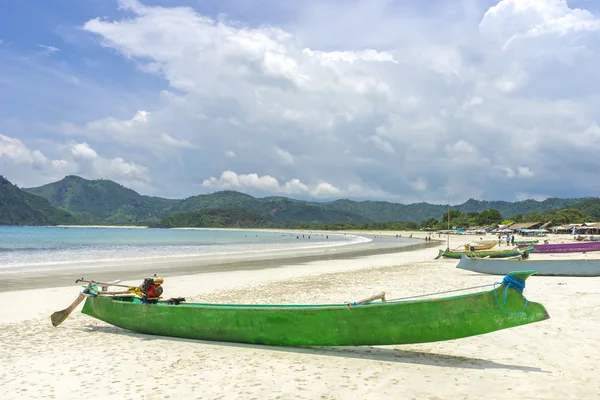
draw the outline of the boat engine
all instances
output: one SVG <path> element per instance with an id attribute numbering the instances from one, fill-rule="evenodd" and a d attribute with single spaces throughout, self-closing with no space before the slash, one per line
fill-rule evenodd
<path id="1" fill-rule="evenodd" d="M 150 297 L 159 297 L 163 294 L 163 289 L 161 285 L 163 283 L 163 279 L 159 277 L 151 277 L 149 278 L 145 278 L 140 288 L 143 294 L 147 296 L 150 294 L 149 298 Z"/>

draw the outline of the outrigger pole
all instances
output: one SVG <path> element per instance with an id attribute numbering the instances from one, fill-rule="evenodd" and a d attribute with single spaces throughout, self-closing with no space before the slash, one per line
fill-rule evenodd
<path id="1" fill-rule="evenodd" d="M 449 241 L 450 223 L 450 211 L 449 196 L 448 198 L 448 221 L 447 238 L 447 247 L 446 251 L 448 251 L 450 250 L 449 245 Z"/>

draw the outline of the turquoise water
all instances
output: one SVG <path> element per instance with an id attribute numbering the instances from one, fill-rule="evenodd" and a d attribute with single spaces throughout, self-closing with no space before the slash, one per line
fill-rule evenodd
<path id="1" fill-rule="evenodd" d="M 178 258 L 240 254 L 309 248 L 322 248 L 370 241 L 360 236 L 337 234 L 323 234 L 255 231 L 160 229 L 68 227 L 10 227 L 0 226 L 0 274 L 20 272 L 59 269 L 73 265 L 100 265 L 104 263 L 135 261 L 149 261 L 163 257 Z"/>

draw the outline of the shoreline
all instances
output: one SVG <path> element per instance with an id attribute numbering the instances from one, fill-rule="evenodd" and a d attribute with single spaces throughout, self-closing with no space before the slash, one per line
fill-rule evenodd
<path id="1" fill-rule="evenodd" d="M 93 276 L 93 280 L 102 281 L 141 279 L 150 272 L 169 277 L 219 272 L 227 272 L 276 268 L 291 264 L 301 264 L 317 261 L 350 259 L 375 255 L 408 251 L 436 246 L 433 241 L 419 243 L 419 238 L 414 238 L 414 243 L 407 243 L 405 237 L 402 243 L 397 243 L 397 238 L 388 236 L 377 239 L 371 238 L 367 235 L 360 235 L 371 241 L 343 245 L 296 249 L 277 250 L 253 253 L 203 256 L 192 256 L 188 258 L 158 257 L 151 260 L 128 260 L 119 264 L 108 264 L 79 268 L 75 267 L 44 271 L 39 270 L 20 273 L 6 273 L 0 274 L 4 284 L 0 286 L 0 293 L 22 290 L 69 286 L 82 275 Z"/>
<path id="2" fill-rule="evenodd" d="M 131 225 L 132 226 L 126 225 L 50 225 L 46 226 L 43 227 L 47 227 L 68 228 L 102 228 L 102 229 L 106 228 L 108 229 L 112 228 L 119 229 L 144 229 L 149 228 L 149 226 Z"/>

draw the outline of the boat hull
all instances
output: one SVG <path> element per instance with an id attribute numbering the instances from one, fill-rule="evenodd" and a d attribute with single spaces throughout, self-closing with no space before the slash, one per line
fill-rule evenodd
<path id="1" fill-rule="evenodd" d="M 464 244 L 464 249 L 467 251 L 473 251 L 488 250 L 492 248 L 496 245 L 496 241 L 483 241 L 485 242 L 475 243 Z"/>
<path id="2" fill-rule="evenodd" d="M 600 260 L 513 260 L 475 259 L 463 256 L 456 268 L 493 275 L 504 275 L 512 270 L 525 268 L 537 270 L 536 275 L 545 276 L 587 276 L 589 277 L 600 276 Z"/>
<path id="3" fill-rule="evenodd" d="M 533 244 L 535 254 L 536 253 L 560 253 L 583 252 L 600 251 L 600 242 L 578 242 L 576 243 L 554 244 Z M 526 247 L 529 245 L 519 245 L 519 247 Z"/>
<path id="4" fill-rule="evenodd" d="M 528 245 L 540 243 L 538 239 L 534 239 L 532 240 L 516 240 L 513 242 L 517 245 Z"/>
<path id="5" fill-rule="evenodd" d="M 170 305 L 165 303 L 153 304 L 142 304 L 131 299 L 100 296 L 88 297 L 81 312 L 121 328 L 141 333 L 202 340 L 283 346 L 341 346 L 386 345 L 432 342 L 468 337 L 536 322 L 549 318 L 547 311 L 541 304 L 532 302 L 527 303 L 522 294 L 513 288 L 508 288 L 505 312 L 500 308 L 496 298 L 503 299 L 505 287 L 501 285 L 493 290 L 462 296 L 416 301 L 374 303 L 349 307 L 344 304 L 295 306 L 190 304 Z M 517 315 L 507 314 L 520 312 L 525 306 L 525 311 Z M 528 273 L 519 279 L 526 279 Z"/>
<path id="6" fill-rule="evenodd" d="M 526 248 L 519 250 L 490 251 L 458 252 L 439 250 L 439 256 L 446 258 L 456 259 L 460 259 L 462 255 L 467 255 L 468 257 L 479 258 L 502 258 L 517 257 L 521 255 L 521 253 L 529 253 L 533 251 L 533 247 L 529 248 Z"/>

